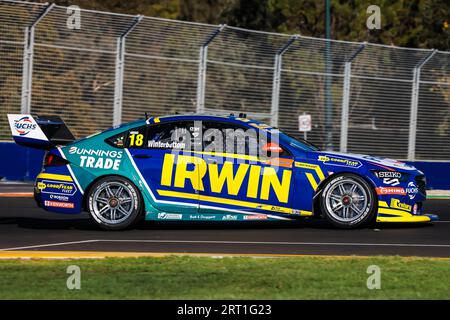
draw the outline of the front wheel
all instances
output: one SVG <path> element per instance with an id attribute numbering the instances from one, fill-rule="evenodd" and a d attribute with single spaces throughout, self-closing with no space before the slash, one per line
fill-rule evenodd
<path id="1" fill-rule="evenodd" d="M 377 205 L 376 202 L 376 195 L 373 189 L 365 180 L 358 176 L 353 174 L 341 174 L 328 182 L 324 188 L 320 199 L 321 209 L 328 221 L 336 227 L 345 228 L 357 228 L 368 224 L 373 221 L 376 214 Z"/>
<path id="2" fill-rule="evenodd" d="M 97 225 L 103 229 L 110 230 L 122 230 L 130 227 L 137 223 L 142 217 L 143 202 L 138 189 L 127 179 L 117 176 L 108 176 L 97 181 L 90 190 L 88 196 L 88 210 L 91 216 Z"/>

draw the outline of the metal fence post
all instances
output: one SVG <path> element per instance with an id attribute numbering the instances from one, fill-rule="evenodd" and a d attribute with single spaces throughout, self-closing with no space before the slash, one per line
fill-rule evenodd
<path id="1" fill-rule="evenodd" d="M 36 17 L 32 23 L 25 28 L 24 54 L 23 61 L 22 83 L 21 104 L 21 113 L 25 114 L 29 114 L 31 111 L 32 80 L 33 76 L 34 43 L 35 28 L 38 23 L 46 16 L 55 5 L 56 4 L 48 4 L 43 8 L 43 9 Z"/>
<path id="2" fill-rule="evenodd" d="M 115 72 L 115 83 L 114 98 L 113 121 L 113 126 L 121 125 L 122 119 L 123 95 L 124 72 L 125 62 L 125 48 L 126 38 L 135 28 L 143 18 L 143 16 L 137 15 L 131 24 L 117 39 L 116 59 Z"/>
<path id="3" fill-rule="evenodd" d="M 348 138 L 349 111 L 350 95 L 351 73 L 351 68 L 352 62 L 360 52 L 364 50 L 366 43 L 363 43 L 349 58 L 345 63 L 344 72 L 343 95 L 342 99 L 341 122 L 340 147 L 340 152 L 347 152 Z"/>
<path id="4" fill-rule="evenodd" d="M 200 48 L 199 55 L 199 64 L 197 86 L 197 98 L 196 113 L 203 113 L 205 110 L 205 100 L 206 78 L 207 66 L 208 46 L 214 39 L 226 26 L 225 24 L 221 24 L 214 32 L 210 34 L 206 40 Z"/>
<path id="5" fill-rule="evenodd" d="M 420 78 L 421 68 L 434 56 L 437 50 L 432 50 L 429 54 L 422 59 L 414 68 L 413 75 L 413 81 L 411 99 L 410 122 L 409 128 L 408 151 L 408 155 L 407 159 L 410 161 L 414 161 L 415 159 L 416 144 L 417 130 L 417 126 L 418 104 L 419 100 Z"/>
<path id="6" fill-rule="evenodd" d="M 278 127 L 279 109 L 279 103 L 281 83 L 282 60 L 282 56 L 295 41 L 299 36 L 295 35 L 290 37 L 288 41 L 278 50 L 275 56 L 274 63 L 274 69 L 272 89 L 271 112 L 271 127 Z"/>

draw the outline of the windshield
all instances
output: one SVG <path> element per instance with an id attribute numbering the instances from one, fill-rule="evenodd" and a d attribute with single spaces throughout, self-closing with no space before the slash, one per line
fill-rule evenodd
<path id="1" fill-rule="evenodd" d="M 321 151 L 318 147 L 311 143 L 305 140 L 300 138 L 296 138 L 278 129 L 274 129 L 279 132 L 280 136 L 280 140 L 281 140 L 293 147 L 304 151 Z"/>

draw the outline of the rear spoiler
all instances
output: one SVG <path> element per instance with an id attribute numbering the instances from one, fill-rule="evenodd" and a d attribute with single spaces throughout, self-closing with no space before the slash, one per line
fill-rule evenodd
<path id="1" fill-rule="evenodd" d="M 59 145 L 65 145 L 72 142 L 76 139 L 59 116 L 44 116 L 34 117 L 30 115 L 22 114 L 8 114 L 8 119 L 13 138 L 17 144 L 34 148 L 47 150 Z"/>

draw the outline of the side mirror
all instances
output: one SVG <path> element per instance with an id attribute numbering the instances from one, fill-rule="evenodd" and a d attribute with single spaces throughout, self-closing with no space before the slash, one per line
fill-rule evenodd
<path id="1" fill-rule="evenodd" d="M 276 143 L 270 142 L 272 143 L 265 143 L 267 144 L 263 145 L 262 150 L 268 153 L 268 155 L 271 154 L 280 154 L 284 152 L 284 151 L 281 147 L 281 146 Z"/>

